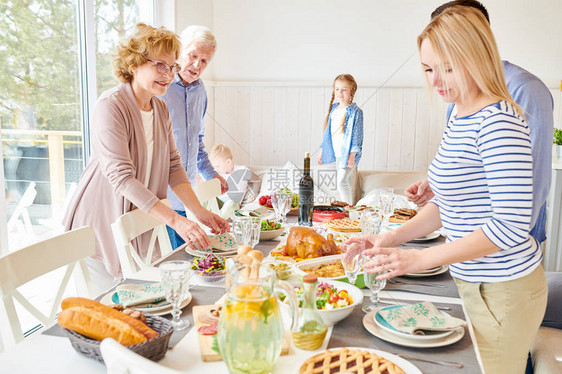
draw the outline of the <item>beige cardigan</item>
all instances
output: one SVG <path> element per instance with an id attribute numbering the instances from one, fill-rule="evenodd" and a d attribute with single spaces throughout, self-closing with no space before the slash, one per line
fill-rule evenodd
<path id="1" fill-rule="evenodd" d="M 167 198 L 167 186 L 173 187 L 181 183 L 189 183 L 185 170 L 181 167 L 181 160 L 175 144 L 168 108 L 163 100 L 153 96 L 151 102 L 154 113 L 154 138 L 152 166 L 148 189 L 144 185 L 146 170 L 147 147 L 140 110 L 129 83 L 124 83 L 103 93 L 96 104 L 91 131 L 92 156 L 81 177 L 78 188 L 68 208 L 63 222 L 67 230 L 88 225 L 94 228 L 96 236 L 96 253 L 93 258 L 104 262 L 108 272 L 114 276 L 119 276 L 121 272 L 118 256 L 112 234 L 111 225 L 119 216 L 137 207 L 147 213 L 159 199 Z M 137 250 L 142 254 L 146 254 L 149 236 L 145 235 L 135 242 Z"/>

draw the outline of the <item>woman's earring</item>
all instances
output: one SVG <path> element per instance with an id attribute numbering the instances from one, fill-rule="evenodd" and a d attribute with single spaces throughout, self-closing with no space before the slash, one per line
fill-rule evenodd
<path id="1" fill-rule="evenodd" d="M 349 99 L 349 104 L 353 103 L 352 102 L 352 98 Z"/>

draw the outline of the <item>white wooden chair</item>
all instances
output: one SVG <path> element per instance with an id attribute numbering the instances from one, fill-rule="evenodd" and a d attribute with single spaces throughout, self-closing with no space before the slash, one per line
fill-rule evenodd
<path id="1" fill-rule="evenodd" d="M 82 227 L 45 240 L 23 248 L 0 258 L 0 327 L 4 341 L 6 347 L 22 341 L 23 337 L 20 321 L 15 308 L 14 299 L 46 327 L 55 323 L 61 300 L 77 264 L 79 270 L 73 274 L 77 289 L 77 295 L 85 297 L 92 297 L 90 278 L 88 269 L 83 259 L 95 254 L 95 238 L 93 229 L 89 227 Z M 18 291 L 19 287 L 38 277 L 60 268 L 66 265 L 66 270 L 47 316 L 42 312 Z"/>
<path id="2" fill-rule="evenodd" d="M 144 357 L 137 354 L 126 347 L 120 344 L 115 340 L 111 338 L 106 338 L 101 342 L 100 349 L 103 358 L 106 365 L 108 374 L 180 374 L 180 372 L 163 366 Z"/>
<path id="3" fill-rule="evenodd" d="M 157 239 L 160 249 L 161 255 L 164 256 L 170 253 L 172 249 L 168 234 L 164 223 L 152 216 L 138 209 L 136 209 L 121 216 L 111 225 L 122 271 L 123 277 L 126 278 L 141 270 L 152 266 L 152 259 Z M 134 239 L 152 229 L 152 235 L 149 244 L 148 250 L 145 259 L 141 257 L 134 247 L 131 242 Z M 160 201 L 170 207 L 170 201 L 166 199 Z"/>
<path id="4" fill-rule="evenodd" d="M 32 205 L 37 194 L 36 183 L 32 181 L 29 184 L 18 203 L 7 224 L 7 230 L 10 232 L 17 230 L 24 234 L 28 239 L 33 240 L 35 236 L 30 219 L 29 213 L 27 208 Z"/>

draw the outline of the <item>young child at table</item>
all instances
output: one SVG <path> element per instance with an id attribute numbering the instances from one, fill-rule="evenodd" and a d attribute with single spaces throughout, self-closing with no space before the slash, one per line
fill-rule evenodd
<path id="1" fill-rule="evenodd" d="M 241 205 L 254 201 L 257 196 L 256 187 L 259 192 L 259 185 L 255 185 L 260 180 L 252 171 L 245 166 L 235 164 L 233 158 L 231 151 L 228 146 L 221 144 L 216 144 L 210 151 L 209 158 L 214 168 L 227 182 L 229 187 L 228 192 L 220 196 L 219 199 L 223 204 L 221 211 L 221 216 L 224 211 L 233 211 Z"/>
<path id="2" fill-rule="evenodd" d="M 336 76 L 333 85 L 333 91 L 327 116 L 324 122 L 324 132 L 319 154 L 317 160 L 319 165 L 335 163 L 337 171 L 337 187 L 341 200 L 350 204 L 354 204 L 354 189 L 353 178 L 362 154 L 363 132 L 363 111 L 352 101 L 357 89 L 357 84 L 353 76 L 346 74 Z"/>

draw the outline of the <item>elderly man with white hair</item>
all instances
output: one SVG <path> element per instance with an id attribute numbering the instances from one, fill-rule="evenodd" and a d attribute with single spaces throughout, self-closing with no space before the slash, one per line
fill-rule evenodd
<path id="1" fill-rule="evenodd" d="M 169 108 L 176 145 L 182 159 L 181 163 L 187 173 L 190 183 L 194 185 L 197 172 L 199 172 L 205 180 L 216 178 L 220 180 L 222 193 L 226 192 L 228 188 L 225 180 L 215 170 L 209 160 L 203 141 L 205 133 L 204 120 L 207 107 L 207 96 L 204 84 L 200 78 L 215 53 L 216 47 L 216 40 L 212 32 L 205 26 L 192 25 L 186 28 L 181 34 L 182 50 L 178 62 L 181 68 L 163 98 Z M 168 196 L 171 201 L 173 210 L 185 217 L 185 207 L 173 192 L 169 189 Z M 168 231 L 173 249 L 183 244 L 183 240 L 172 228 L 168 227 Z"/>

